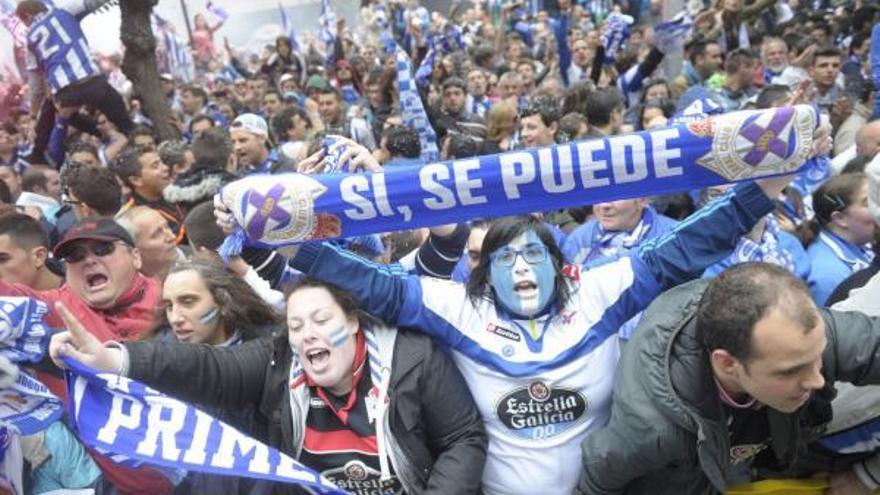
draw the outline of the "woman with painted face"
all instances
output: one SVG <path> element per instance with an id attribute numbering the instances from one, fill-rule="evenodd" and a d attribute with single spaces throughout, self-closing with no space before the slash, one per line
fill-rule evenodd
<path id="1" fill-rule="evenodd" d="M 195 259 L 178 263 L 171 269 L 163 285 L 162 299 L 168 326 L 176 342 L 204 344 L 226 347 L 269 335 L 282 320 L 279 314 L 270 306 L 240 277 L 214 262 L 201 259 Z"/>
<path id="2" fill-rule="evenodd" d="M 195 259 L 176 264 L 165 279 L 162 294 L 162 302 L 169 332 L 160 335 L 157 340 L 169 340 L 192 344 L 205 344 L 222 348 L 229 348 L 263 337 L 268 338 L 282 321 L 281 316 L 257 295 L 242 278 L 212 260 Z M 255 482 L 248 479 L 191 472 L 176 487 L 174 493 L 199 495 L 251 493 Z M 261 431 L 256 419 L 256 405 L 237 408 L 214 407 L 207 410 L 213 416 L 243 431 Z M 177 379 L 188 378 L 192 375 L 180 375 Z"/>
<path id="3" fill-rule="evenodd" d="M 450 359 L 425 336 L 388 327 L 361 312 L 353 295 L 329 284 L 303 278 L 291 291 L 287 308 L 288 332 L 230 347 L 128 341 L 124 346 L 103 347 L 62 307 L 58 308 L 70 330 L 53 337 L 49 352 L 58 363 L 58 356 L 69 356 L 97 369 L 122 371 L 130 377 L 189 402 L 230 410 L 256 406 L 258 425 L 247 431 L 318 471 L 350 493 L 463 494 L 478 493 L 488 443 L 484 426 L 462 377 Z M 266 487 L 265 493 L 303 493 L 293 486 Z"/>
<path id="4" fill-rule="evenodd" d="M 661 237 L 630 254 L 584 273 L 564 266 L 561 252 L 544 225 L 532 215 L 495 220 L 486 235 L 479 258 L 467 286 L 393 272 L 358 258 L 329 243 L 302 245 L 292 265 L 312 277 L 337 284 L 354 293 L 366 311 L 397 325 L 419 329 L 447 346 L 470 388 L 485 423 L 490 441 L 482 488 L 485 493 L 525 494 L 572 491 L 580 473 L 580 443 L 591 430 L 604 426 L 608 420 L 614 374 L 621 346 L 617 333 L 622 324 L 641 311 L 662 291 L 700 275 L 707 267 L 728 256 L 741 236 L 749 232 L 756 222 L 774 209 L 773 200 L 791 178 L 775 178 L 738 186 Z"/>

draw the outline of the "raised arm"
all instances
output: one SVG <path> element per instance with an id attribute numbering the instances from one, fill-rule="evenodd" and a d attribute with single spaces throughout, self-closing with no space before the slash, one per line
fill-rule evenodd
<path id="1" fill-rule="evenodd" d="M 457 284 L 428 277 L 424 278 L 406 273 L 399 265 L 382 265 L 371 262 L 330 243 L 310 243 L 302 246 L 293 260 L 292 266 L 309 276 L 338 286 L 352 293 L 360 303 L 363 310 L 395 326 L 404 326 L 420 330 L 453 346 L 460 340 L 460 334 L 451 330 L 455 317 L 467 304 L 464 288 Z"/>
<path id="2" fill-rule="evenodd" d="M 52 336 L 48 353 L 58 366 L 65 367 L 61 358 L 69 357 L 98 370 L 125 375 L 185 401 L 226 408 L 237 407 L 258 402 L 261 397 L 266 371 L 273 358 L 271 338 L 257 339 L 229 349 L 206 345 L 147 342 L 129 342 L 124 345 L 112 342 L 103 344 L 87 331 L 79 320 L 60 302 L 55 308 L 68 330 Z"/>

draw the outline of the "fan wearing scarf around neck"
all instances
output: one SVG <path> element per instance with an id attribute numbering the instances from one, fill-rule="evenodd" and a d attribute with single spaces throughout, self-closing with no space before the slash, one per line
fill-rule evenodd
<path id="1" fill-rule="evenodd" d="M 870 243 L 875 237 L 877 226 L 869 211 L 868 202 L 868 181 L 865 173 L 851 173 L 833 177 L 820 186 L 812 195 L 815 218 L 811 221 L 810 226 L 815 237 L 806 250 L 811 263 L 810 274 L 807 281 L 812 294 L 817 304 L 823 305 L 838 284 L 853 273 L 869 266 L 875 255 L 874 251 L 870 248 Z"/>
<path id="2" fill-rule="evenodd" d="M 714 277 L 724 270 L 737 264 L 748 262 L 765 262 L 774 264 L 791 272 L 806 281 L 810 271 L 810 262 L 805 250 L 797 236 L 782 229 L 776 215 L 784 215 L 785 211 L 780 211 L 781 207 L 777 206 L 777 211 L 762 218 L 749 233 L 740 239 L 733 253 L 727 258 L 709 268 L 704 272 L 703 277 L 708 278 Z M 700 206 L 713 199 L 722 195 L 730 189 L 730 185 L 710 187 L 702 191 L 700 197 Z"/>
<path id="3" fill-rule="evenodd" d="M 59 308 L 70 331 L 55 335 L 49 348 L 53 358 L 70 357 L 100 370 L 119 372 L 187 402 L 229 412 L 252 406 L 261 412 L 251 419 L 259 423 L 249 434 L 268 434 L 269 444 L 317 471 L 343 489 L 355 494 L 382 493 L 478 493 L 488 444 L 483 423 L 463 379 L 449 357 L 422 334 L 390 328 L 361 312 L 353 295 L 330 284 L 303 278 L 291 291 L 287 306 L 287 331 L 229 347 L 148 341 L 104 346 L 88 334 L 70 314 Z M 275 487 L 274 492 L 286 492 L 287 487 Z"/>
<path id="4" fill-rule="evenodd" d="M 615 257 L 621 256 L 648 240 L 661 236 L 674 228 L 677 222 L 673 219 L 658 213 L 649 205 L 646 198 L 631 199 L 599 203 L 593 206 L 594 218 L 574 230 L 568 237 L 562 248 L 566 261 L 588 267 Z"/>

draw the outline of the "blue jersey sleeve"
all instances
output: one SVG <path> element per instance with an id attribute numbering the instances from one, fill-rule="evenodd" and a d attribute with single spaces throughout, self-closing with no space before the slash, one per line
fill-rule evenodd
<path id="1" fill-rule="evenodd" d="M 739 184 L 727 194 L 694 213 L 665 235 L 651 240 L 641 246 L 635 255 L 642 259 L 657 282 L 665 290 L 699 277 L 707 268 L 727 257 L 735 247 L 740 237 L 748 233 L 760 218 L 774 210 L 774 204 L 754 182 Z"/>
<path id="2" fill-rule="evenodd" d="M 453 346 L 459 334 L 451 331 L 451 324 L 444 314 L 438 314 L 425 308 L 423 302 L 424 297 L 443 298 L 445 311 L 460 311 L 466 301 L 464 287 L 456 283 L 427 277 L 423 279 L 407 273 L 400 265 L 382 265 L 369 261 L 330 243 L 309 243 L 302 246 L 293 261 L 292 266 L 310 277 L 336 285 L 352 293 L 360 303 L 363 310 L 393 325 L 412 327 L 438 338 Z M 423 286 L 428 287 L 427 291 L 423 290 Z"/>

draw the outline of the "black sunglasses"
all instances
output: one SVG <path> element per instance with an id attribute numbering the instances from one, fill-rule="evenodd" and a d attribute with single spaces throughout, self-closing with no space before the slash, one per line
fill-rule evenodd
<path id="1" fill-rule="evenodd" d="M 89 251 L 94 255 L 98 257 L 105 257 L 110 255 L 115 251 L 116 245 L 116 241 L 95 241 L 90 243 L 77 244 L 71 248 L 63 258 L 68 263 L 79 263 L 85 259 Z"/>

